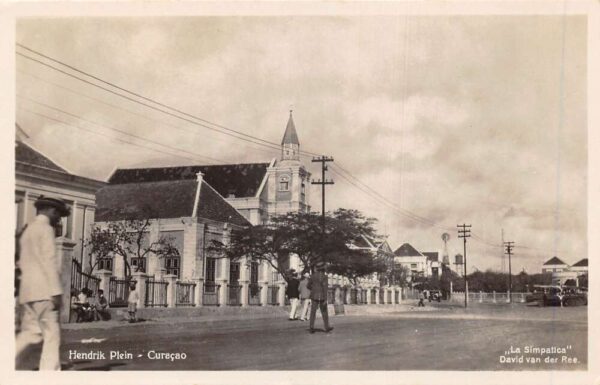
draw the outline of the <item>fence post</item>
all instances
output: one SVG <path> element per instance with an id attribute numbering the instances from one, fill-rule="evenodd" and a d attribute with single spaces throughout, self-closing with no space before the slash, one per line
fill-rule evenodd
<path id="1" fill-rule="evenodd" d="M 377 287 L 375 290 L 376 294 L 375 300 L 375 304 L 380 304 L 380 292 L 381 288 Z"/>
<path id="2" fill-rule="evenodd" d="M 167 307 L 169 308 L 176 307 L 177 289 L 176 285 L 177 281 L 177 276 L 172 274 L 166 274 L 163 279 L 168 283 L 167 286 L 166 290 L 167 300 Z"/>
<path id="3" fill-rule="evenodd" d="M 525 300 L 525 293 L 521 293 L 521 301 L 519 302 L 523 303 L 527 302 Z"/>
<path id="4" fill-rule="evenodd" d="M 99 270 L 95 273 L 100 279 L 99 289 L 103 290 L 105 296 L 108 298 L 110 290 L 110 279 L 112 275 L 112 272 L 108 270 Z"/>
<path id="5" fill-rule="evenodd" d="M 334 304 L 343 304 L 343 300 L 341 297 L 341 290 L 340 286 L 336 284 L 334 294 Z M 339 283 L 339 280 L 338 281 Z"/>
<path id="6" fill-rule="evenodd" d="M 350 286 L 346 286 L 345 295 L 346 293 L 346 303 L 350 305 L 352 304 L 351 298 L 352 298 L 351 292 L 351 288 Z"/>
<path id="7" fill-rule="evenodd" d="M 392 287 L 390 288 L 391 292 L 391 304 L 394 305 L 395 305 L 396 301 L 396 291 L 394 287 Z"/>
<path id="8" fill-rule="evenodd" d="M 61 322 L 69 322 L 70 306 L 70 298 L 73 252 L 75 244 L 72 240 L 64 237 L 58 237 L 55 241 L 57 257 L 61 263 L 61 274 L 60 274 L 63 293 L 62 296 L 62 301 L 64 305 L 61 307 L 59 316 Z"/>
<path id="9" fill-rule="evenodd" d="M 493 303 L 496 303 L 496 293 L 497 292 L 493 291 Z"/>
<path id="10" fill-rule="evenodd" d="M 511 299 L 511 294 L 513 294 L 509 291 L 511 290 L 507 290 L 507 301 L 505 302 L 510 303 L 512 298 Z"/>
<path id="11" fill-rule="evenodd" d="M 194 294 L 194 302 L 196 307 L 199 307 L 203 306 L 204 278 L 197 278 L 192 280 L 197 285 L 194 289 L 195 293 Z"/>
<path id="12" fill-rule="evenodd" d="M 280 306 L 285 306 L 285 299 L 286 285 L 287 287 L 285 280 L 282 279 L 282 280 L 278 282 L 279 289 L 278 294 L 279 307 Z"/>
<path id="13" fill-rule="evenodd" d="M 371 291 L 374 289 L 370 287 L 367 290 L 367 304 L 372 304 Z"/>
<path id="14" fill-rule="evenodd" d="M 136 283 L 136 291 L 138 292 L 139 298 L 138 304 L 138 308 L 145 308 L 146 288 L 146 282 L 147 276 L 145 273 L 141 272 L 135 272 L 133 273 L 132 274 L 132 279 L 137 282 Z"/>
<path id="15" fill-rule="evenodd" d="M 480 289 L 479 298 L 479 302 L 482 303 L 483 301 L 483 293 Z"/>

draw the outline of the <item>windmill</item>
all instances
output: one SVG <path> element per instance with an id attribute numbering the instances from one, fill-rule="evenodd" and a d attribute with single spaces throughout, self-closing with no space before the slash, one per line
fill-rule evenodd
<path id="1" fill-rule="evenodd" d="M 450 238 L 450 235 L 447 233 L 443 233 L 441 237 L 444 243 L 443 256 L 442 264 L 449 265 L 449 259 L 447 246 L 447 242 Z"/>

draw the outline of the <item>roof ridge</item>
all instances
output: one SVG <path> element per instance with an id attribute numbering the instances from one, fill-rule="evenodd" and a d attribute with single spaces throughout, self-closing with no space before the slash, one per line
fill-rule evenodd
<path id="1" fill-rule="evenodd" d="M 227 166 L 250 165 L 269 165 L 271 162 L 249 162 L 247 163 L 238 163 L 216 164 L 207 164 L 209 165 L 201 164 L 184 165 L 174 166 L 161 166 L 139 167 L 135 167 L 131 168 L 125 167 L 116 167 L 114 171 L 125 170 L 151 170 L 160 169 L 175 168 L 198 167 L 212 167 Z"/>

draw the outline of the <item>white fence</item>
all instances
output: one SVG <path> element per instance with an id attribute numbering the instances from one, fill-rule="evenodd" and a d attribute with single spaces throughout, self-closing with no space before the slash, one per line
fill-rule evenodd
<path id="1" fill-rule="evenodd" d="M 510 294 L 512 301 L 508 301 L 508 292 L 468 292 L 468 302 L 491 303 L 505 303 L 509 302 L 518 303 L 525 303 L 526 297 L 529 293 L 520 292 L 516 293 L 514 292 Z M 454 302 L 464 302 L 464 292 L 455 291 L 452 292 L 450 300 Z"/>

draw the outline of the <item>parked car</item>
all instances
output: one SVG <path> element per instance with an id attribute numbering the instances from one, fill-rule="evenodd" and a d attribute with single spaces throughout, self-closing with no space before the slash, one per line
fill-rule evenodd
<path id="1" fill-rule="evenodd" d="M 434 301 L 440 302 L 442 297 L 442 294 L 440 290 L 430 290 L 429 292 L 429 296 L 428 298 L 429 302 Z"/>
<path id="2" fill-rule="evenodd" d="M 556 285 L 535 285 L 531 294 L 526 295 L 526 303 L 535 303 L 539 306 L 565 306 L 587 305 L 587 294 L 580 292 L 575 288 L 567 287 L 563 287 Z"/>

